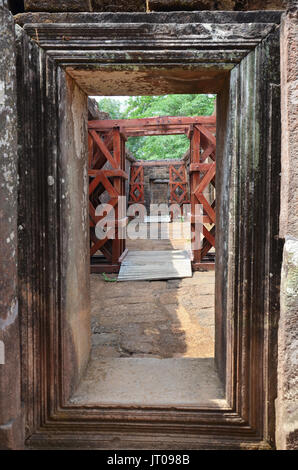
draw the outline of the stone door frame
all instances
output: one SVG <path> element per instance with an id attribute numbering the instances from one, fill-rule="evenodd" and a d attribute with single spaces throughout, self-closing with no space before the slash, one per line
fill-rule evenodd
<path id="1" fill-rule="evenodd" d="M 21 14 L 18 19 L 24 29 L 17 27 L 17 70 L 19 137 L 19 234 L 19 282 L 22 341 L 22 393 L 26 430 L 26 445 L 36 448 L 113 448 L 132 449 L 269 448 L 274 446 L 274 400 L 276 396 L 276 360 L 281 250 L 278 238 L 280 151 L 279 50 L 279 27 L 281 12 L 232 13 L 228 12 L 135 14 L 133 24 L 129 14 Z M 84 225 L 87 213 L 86 178 L 87 155 L 80 143 L 87 139 L 86 129 L 77 122 L 87 122 L 85 95 L 90 83 L 86 73 L 100 73 L 106 67 L 127 73 L 148 72 L 149 81 L 153 70 L 168 77 L 168 71 L 179 68 L 197 73 L 200 81 L 194 81 L 197 92 L 218 92 L 217 160 L 218 164 L 217 191 L 219 223 L 216 282 L 216 363 L 226 386 L 226 403 L 205 408 L 162 406 L 77 406 L 69 403 L 68 398 L 82 375 L 88 359 L 88 284 L 86 279 L 74 306 L 71 295 L 77 284 L 72 274 L 75 270 L 80 280 L 88 278 L 88 230 Z M 81 229 L 76 239 L 73 234 L 76 202 L 84 194 L 86 206 L 81 201 Z M 69 315 L 72 308 L 79 308 L 80 338 Z M 70 252 L 78 245 L 82 251 L 81 264 L 74 267 Z M 69 200 L 69 189 L 83 179 L 78 195 Z M 70 152 L 69 138 L 75 143 Z M 81 319 L 80 314 L 85 309 L 87 313 Z M 174 79 L 173 91 L 178 89 Z M 71 181 L 70 173 L 78 179 Z"/>

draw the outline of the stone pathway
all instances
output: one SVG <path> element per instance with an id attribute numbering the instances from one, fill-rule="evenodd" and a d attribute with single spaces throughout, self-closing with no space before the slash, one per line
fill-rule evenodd
<path id="1" fill-rule="evenodd" d="M 212 358 L 214 354 L 214 272 L 195 272 L 193 277 L 180 280 L 150 281 L 107 282 L 101 274 L 91 274 L 92 337 L 92 357 L 132 357 L 177 358 L 181 357 L 196 358 Z M 108 275 L 112 279 L 118 276 Z"/>
<path id="2" fill-rule="evenodd" d="M 81 383 L 72 398 L 72 402 L 86 404 L 99 403 L 104 404 L 169 405 L 225 407 L 224 392 L 214 366 L 214 272 L 195 272 L 191 278 L 159 281 L 131 281 L 117 282 L 117 275 L 104 276 L 99 274 L 91 274 L 92 342 L 91 359 Z M 187 249 L 188 239 L 165 239 L 128 241 L 127 246 L 129 250 L 176 250 Z M 171 223 L 171 229 L 176 227 Z"/>

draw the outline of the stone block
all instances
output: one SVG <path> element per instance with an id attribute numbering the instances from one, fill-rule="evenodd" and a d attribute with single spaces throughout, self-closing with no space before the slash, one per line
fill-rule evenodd
<path id="1" fill-rule="evenodd" d="M 44 11 L 49 12 L 123 12 L 146 12 L 146 0 L 120 0 L 113 2 L 110 0 L 25 0 L 25 11 L 30 12 L 36 11 L 40 12 Z"/>
<path id="2" fill-rule="evenodd" d="M 189 11 L 212 10 L 244 11 L 259 10 L 281 10 L 286 8 L 287 2 L 286 0 L 269 0 L 267 1 L 261 0 L 188 0 L 149 0 L 149 7 L 151 11 Z"/>
<path id="3" fill-rule="evenodd" d="M 43 11 L 48 12 L 88 12 L 92 11 L 91 4 L 91 0 L 31 0 L 25 0 L 24 3 L 25 11 L 30 12 L 38 11 L 41 12 Z"/>
<path id="4" fill-rule="evenodd" d="M 92 7 L 94 12 L 146 12 L 146 0 L 117 0 L 115 3 L 110 0 L 92 0 Z"/>
<path id="5" fill-rule="evenodd" d="M 289 237 L 286 241 L 284 249 L 281 290 L 281 304 L 280 308 L 281 312 L 280 317 L 278 339 L 278 398 L 276 404 L 276 410 L 277 418 L 276 429 L 277 447 L 281 450 L 298 449 L 298 325 L 297 321 L 298 303 L 298 239 L 291 238 Z"/>
<path id="6" fill-rule="evenodd" d="M 281 201 L 280 224 L 280 236 L 283 238 L 288 235 L 298 238 L 298 193 L 296 190 L 298 183 L 298 148 L 297 144 L 298 136 L 297 116 L 298 92 L 298 26 L 297 7 L 296 12 L 290 13 L 283 18 L 282 24 L 281 47 L 281 103 L 282 125 L 282 140 L 281 163 L 282 167 L 281 180 Z"/>

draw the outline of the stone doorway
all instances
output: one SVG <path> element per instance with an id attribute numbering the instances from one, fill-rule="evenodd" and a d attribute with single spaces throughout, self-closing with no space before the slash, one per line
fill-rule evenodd
<path id="1" fill-rule="evenodd" d="M 170 194 L 169 193 L 169 180 L 155 179 L 151 179 L 150 182 L 151 204 L 168 204 Z"/>
<path id="2" fill-rule="evenodd" d="M 190 203 L 186 163 L 182 160 L 135 161 L 127 177 L 131 176 L 128 208 L 132 208 L 133 203 L 146 203 L 147 214 L 138 230 L 147 234 L 143 238 L 134 240 L 126 239 L 126 253 L 122 260 L 119 275 L 108 273 L 100 274 L 107 269 L 91 264 L 91 321 L 92 339 L 91 356 L 85 373 L 70 399 L 71 403 L 79 405 L 113 404 L 119 402 L 123 405 L 163 405 L 168 402 L 174 405 L 212 406 L 224 403 L 224 390 L 215 369 L 214 358 L 214 291 L 215 277 L 214 272 L 200 272 L 191 277 L 191 262 L 188 258 L 189 275 L 182 280 L 181 261 L 171 268 L 168 258 L 173 254 L 191 253 L 191 238 L 190 221 L 177 221 L 178 213 L 173 214 L 174 220 L 170 223 L 169 206 L 176 202 L 178 211 L 183 210 L 183 203 Z M 117 124 L 123 138 L 143 134 L 169 135 L 173 132 L 186 133 L 186 120 L 191 122 L 191 118 L 165 117 L 131 121 L 118 119 L 110 121 L 108 115 L 101 121 L 101 111 L 92 112 L 92 118 L 89 122 L 89 132 L 93 141 L 95 128 L 103 142 L 98 142 L 89 155 L 89 174 L 96 178 L 97 167 L 96 163 L 101 157 L 100 146 L 103 152 L 112 151 L 108 133 Z M 152 204 L 159 205 L 162 209 L 159 225 L 153 221 L 159 217 L 150 217 Z M 215 133 L 215 116 L 206 124 Z M 180 184 L 183 189 L 182 197 L 173 192 Z M 152 224 L 157 230 L 155 236 L 151 238 Z M 130 257 L 137 264 L 128 266 Z M 143 259 L 147 263 L 143 266 L 138 266 Z M 189 149 L 185 158 L 191 159 Z M 89 219 L 93 222 L 93 209 Z"/>
<path id="3" fill-rule="evenodd" d="M 247 17 L 228 14 L 172 14 L 171 18 L 150 16 L 150 23 L 140 15 L 134 25 L 125 25 L 125 17 L 110 18 L 91 15 L 87 29 L 81 16 L 70 16 L 66 27 L 65 18 L 41 15 L 19 18 L 24 30 L 18 31 L 18 57 L 19 121 L 26 126 L 30 141 L 20 132 L 20 145 L 27 158 L 20 158 L 20 225 L 25 224 L 26 230 L 19 234 L 20 258 L 19 278 L 23 347 L 23 389 L 28 445 L 66 447 L 106 447 L 116 440 L 119 448 L 164 448 L 174 435 L 177 448 L 240 448 L 268 448 L 274 444 L 274 425 L 272 421 L 275 392 L 275 355 L 274 326 L 279 303 L 273 289 L 279 284 L 280 263 L 272 261 L 271 253 L 278 250 L 277 234 L 279 201 L 277 173 L 279 158 L 278 144 L 279 126 L 270 118 L 279 114 L 279 38 L 278 27 L 280 15 L 270 12 Z M 218 367 L 226 384 L 226 403 L 216 408 L 182 407 L 173 409 L 171 405 L 131 407 L 77 406 L 69 403 L 69 398 L 86 366 L 89 349 L 89 306 L 87 300 L 88 285 L 80 281 L 88 278 L 87 233 L 73 230 L 75 217 L 80 213 L 80 222 L 86 218 L 81 202 L 84 189 L 72 191 L 82 179 L 85 151 L 78 136 L 85 138 L 86 128 L 80 127 L 77 118 L 86 119 L 86 95 L 96 93 L 92 87 L 124 92 L 123 86 L 144 92 L 144 87 L 153 87 L 155 93 L 184 88 L 218 93 L 219 145 L 222 162 L 218 175 L 217 194 L 222 213 L 217 242 L 221 248 L 216 275 L 216 354 Z M 98 37 L 98 53 L 90 55 L 90 42 Z M 51 119 L 51 128 L 40 117 L 42 108 Z M 162 37 L 160 45 L 151 40 L 158 29 Z M 222 33 L 228 29 L 230 42 L 221 43 Z M 79 36 L 81 42 L 79 51 L 74 47 Z M 112 37 L 117 51 L 109 49 Z M 130 33 L 135 45 L 130 50 Z M 70 205 L 70 193 L 77 195 Z M 148 48 L 142 49 L 143 41 L 147 41 Z M 71 255 L 74 250 L 78 256 L 75 260 Z M 103 37 L 107 41 L 103 52 Z M 125 43 L 118 44 L 121 36 Z M 35 102 L 34 113 L 30 105 Z"/>

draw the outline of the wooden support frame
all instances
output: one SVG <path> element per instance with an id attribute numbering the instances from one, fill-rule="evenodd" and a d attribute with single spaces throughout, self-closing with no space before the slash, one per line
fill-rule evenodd
<path id="1" fill-rule="evenodd" d="M 193 13 L 164 15 L 150 14 L 150 23 L 146 22 L 146 15 L 137 15 L 136 24 L 126 23 L 128 16 L 93 14 L 82 20 L 80 15 L 68 15 L 68 25 L 58 23 L 64 20 L 50 14 L 31 14 L 18 17 L 25 29 L 18 32 L 18 106 L 20 159 L 19 164 L 19 224 L 26 228 L 19 232 L 19 308 L 22 332 L 22 400 L 25 414 L 27 448 L 164 449 L 269 449 L 274 447 L 274 401 L 276 397 L 276 325 L 278 320 L 281 250 L 278 238 L 280 150 L 280 102 L 278 94 L 279 76 L 279 30 L 280 12 L 223 12 Z M 221 161 L 217 169 L 217 198 L 221 207 L 217 238 L 224 248 L 218 254 L 216 275 L 218 290 L 216 308 L 218 330 L 216 336 L 227 365 L 221 372 L 226 378 L 226 404 L 207 408 L 172 406 L 154 407 L 113 405 L 77 406 L 69 402 L 65 389 L 66 362 L 64 352 L 68 342 L 64 323 L 70 311 L 63 294 L 65 285 L 74 285 L 68 273 L 70 260 L 66 250 L 71 240 L 64 233 L 71 222 L 66 218 L 62 228 L 63 186 L 68 164 L 73 165 L 74 161 L 59 131 L 58 110 L 67 109 L 64 94 L 67 82 L 65 68 L 89 94 L 96 94 L 96 89 L 84 85 L 93 65 L 96 75 L 109 68 L 125 69 L 126 80 L 139 67 L 143 73 L 165 75 L 176 66 L 196 71 L 195 92 L 201 90 L 218 91 L 218 118 L 225 122 L 227 130 L 220 135 Z M 201 72 L 208 73 L 211 64 L 218 74 L 207 89 L 206 81 L 198 81 Z M 229 34 L 223 43 L 221 37 L 228 24 Z M 177 82 L 168 80 L 172 87 L 167 92 L 177 90 Z M 44 112 L 52 120 L 40 119 Z M 159 32 L 159 41 L 155 38 L 157 27 Z M 94 75 L 89 82 L 95 87 Z M 78 37 L 81 42 L 79 51 L 77 45 Z"/>
<path id="2" fill-rule="evenodd" d="M 203 236 L 201 248 L 197 248 L 193 250 L 193 255 L 192 266 L 194 271 L 199 270 L 214 270 L 215 267 L 214 256 L 207 256 L 212 248 L 215 249 L 216 199 L 210 204 L 205 197 L 204 192 L 211 183 L 215 187 L 215 183 L 216 165 L 215 161 L 216 149 L 216 141 L 214 136 L 208 129 L 203 126 L 194 124 L 191 129 L 189 135 L 191 143 L 190 158 L 190 181 L 191 203 L 191 230 L 193 237 L 197 237 L 196 230 L 196 205 L 201 205 L 203 209 L 202 216 L 202 220 Z"/>
<path id="3" fill-rule="evenodd" d="M 121 261 L 121 257 L 125 249 L 125 239 L 119 236 L 119 223 L 126 223 L 126 218 L 121 216 L 121 210 L 119 207 L 119 197 L 125 197 L 125 179 L 129 178 L 125 171 L 125 138 L 121 132 L 119 127 L 113 127 L 108 134 L 103 136 L 101 132 L 93 129 L 89 127 L 88 140 L 89 207 L 90 229 L 90 242 L 91 272 L 96 273 L 111 272 L 115 273 L 119 272 Z M 109 196 L 105 198 L 104 203 L 109 205 L 114 212 L 115 220 L 115 226 L 112 230 L 108 231 L 105 239 L 97 239 L 95 229 L 97 223 L 104 218 L 104 215 L 97 217 L 95 214 L 96 208 L 101 202 L 100 198 L 103 193 Z M 107 163 L 111 169 L 106 169 Z M 108 216 L 108 211 L 104 213 Z M 101 255 L 97 253 L 101 251 Z"/>
<path id="4" fill-rule="evenodd" d="M 89 135 L 94 136 L 95 141 L 99 139 L 97 133 L 101 134 L 105 140 L 109 141 L 113 129 L 120 128 L 123 135 L 130 137 L 135 136 L 166 135 L 186 134 L 190 139 L 190 153 L 191 157 L 190 170 L 190 189 L 191 197 L 189 201 L 188 184 L 185 163 L 178 163 L 169 164 L 169 174 L 170 204 L 178 204 L 182 206 L 190 202 L 192 215 L 191 230 L 194 238 L 198 236 L 196 224 L 194 220 L 195 214 L 195 206 L 200 203 L 203 207 L 203 239 L 202 250 L 194 249 L 192 265 L 194 270 L 214 270 L 215 266 L 214 254 L 210 255 L 209 250 L 215 247 L 215 199 L 210 206 L 203 193 L 207 186 L 211 183 L 215 189 L 216 156 L 216 140 L 213 134 L 216 128 L 216 116 L 181 117 L 163 116 L 164 117 L 137 119 L 88 121 Z M 143 161 L 131 166 L 129 204 L 137 203 L 144 204 L 144 170 Z M 97 144 L 102 150 L 111 164 L 113 163 L 111 155 L 101 140 Z M 91 160 L 97 163 L 99 156 L 96 154 Z M 212 225 L 211 229 L 207 229 L 207 224 Z M 210 159 L 213 163 L 206 163 Z"/>

